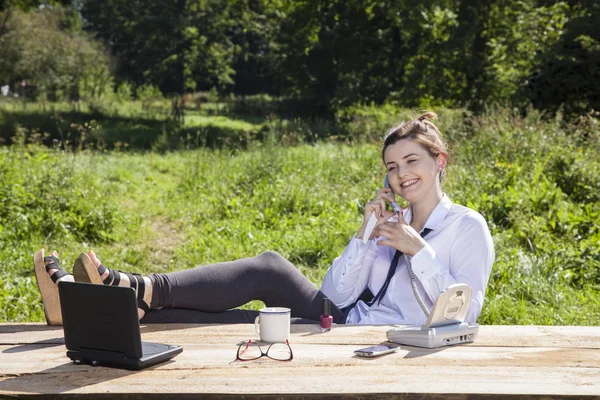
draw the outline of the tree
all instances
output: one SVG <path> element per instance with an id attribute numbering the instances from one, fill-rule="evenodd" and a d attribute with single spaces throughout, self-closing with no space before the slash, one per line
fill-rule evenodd
<path id="1" fill-rule="evenodd" d="M 600 27 L 597 23 L 600 19 L 600 4 L 595 1 L 582 1 L 575 10 L 576 16 L 565 25 L 565 33 L 553 47 L 539 58 L 539 63 L 536 70 L 532 72 L 528 86 L 523 92 L 523 97 L 530 99 L 537 108 L 543 109 L 555 112 L 562 108 L 566 114 L 578 115 L 593 110 L 600 111 L 600 44 Z"/>
<path id="2" fill-rule="evenodd" d="M 0 14 L 0 21 L 4 21 L 0 27 L 0 48 L 2 52 L 0 59 L 0 82 L 10 83 L 14 88 L 22 82 L 30 88 L 30 95 L 43 95 L 55 99 L 76 99 L 85 91 L 92 95 L 100 95 L 106 90 L 112 90 L 111 81 L 110 61 L 103 48 L 82 33 L 68 31 L 74 27 L 72 10 L 59 8 L 33 10 L 27 13 L 15 8 Z"/>
<path id="3" fill-rule="evenodd" d="M 50 9 L 65 7 L 69 7 L 71 4 L 71 0 L 42 0 L 44 1 L 36 0 L 0 0 L 0 12 L 13 8 L 19 9 L 23 11 L 29 11 L 33 9 L 47 8 Z"/>
<path id="4" fill-rule="evenodd" d="M 213 87 L 223 90 L 232 86 L 235 72 L 231 67 L 233 47 L 227 35 L 229 3 L 218 0 L 82 0 L 81 12 L 86 22 L 85 29 L 93 33 L 110 47 L 118 62 L 117 71 L 119 79 L 132 81 L 137 84 L 152 83 L 160 86 L 163 91 L 178 93 Z"/>
<path id="5" fill-rule="evenodd" d="M 251 1 L 231 1 L 229 23 L 227 35 L 235 49 L 231 66 L 235 71 L 234 85 L 233 89 L 235 93 L 244 94 L 268 93 L 275 94 L 281 94 L 283 90 L 286 72 L 282 68 L 282 58 L 278 50 L 278 38 L 285 21 L 285 11 L 284 2 L 272 0 L 255 0 Z"/>

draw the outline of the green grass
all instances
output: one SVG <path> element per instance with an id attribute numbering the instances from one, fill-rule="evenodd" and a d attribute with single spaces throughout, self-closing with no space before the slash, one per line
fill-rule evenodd
<path id="1" fill-rule="evenodd" d="M 0 102 L 0 143 L 11 143 L 21 130 L 38 133 L 42 142 L 49 146 L 56 142 L 72 149 L 80 147 L 110 149 L 128 148 L 163 151 L 176 148 L 186 148 L 202 146 L 215 147 L 236 147 L 244 146 L 258 136 L 266 119 L 258 116 L 209 115 L 212 109 L 205 103 L 203 111 L 187 110 L 183 124 L 178 124 L 172 117 L 171 104 L 168 100 L 130 101 L 123 103 L 100 102 L 96 104 L 76 103 L 50 103 Z"/>
<path id="2" fill-rule="evenodd" d="M 275 140 L 263 142 L 251 141 L 246 149 L 206 148 L 162 152 L 92 151 L 66 151 L 41 147 L 22 138 L 13 146 L 0 148 L 0 282 L 0 321 L 43 321 L 43 313 L 32 270 L 32 255 L 38 248 L 57 249 L 68 270 L 79 253 L 93 248 L 107 265 L 123 270 L 141 273 L 175 271 L 199 265 L 257 255 L 266 250 L 275 250 L 288 258 L 318 285 L 334 258 L 338 256 L 361 224 L 362 206 L 380 187 L 384 173 L 379 157 L 379 144 L 343 144 L 324 141 L 287 147 Z M 600 178 L 600 152 L 596 119 L 589 117 L 569 126 L 561 121 L 544 121 L 533 112 L 522 119 L 505 110 L 496 110 L 480 117 L 457 118 L 450 110 L 443 126 L 453 154 L 445 189 L 455 202 L 469 206 L 484 214 L 492 232 L 496 249 L 496 257 L 480 324 L 519 324 L 598 325 L 600 321 Z"/>

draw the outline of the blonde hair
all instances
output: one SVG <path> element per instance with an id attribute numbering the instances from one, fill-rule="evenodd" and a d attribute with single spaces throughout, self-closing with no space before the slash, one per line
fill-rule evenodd
<path id="1" fill-rule="evenodd" d="M 435 158 L 441 154 L 447 154 L 448 147 L 446 143 L 442 138 L 442 134 L 436 126 L 431 120 L 437 119 L 437 115 L 432 112 L 425 112 L 417 118 L 407 121 L 402 122 L 397 126 L 389 130 L 384 139 L 381 154 L 383 160 L 386 148 L 395 143 L 403 139 L 411 139 L 422 146 L 431 156 Z M 445 173 L 443 170 L 440 176 L 440 183 Z"/>

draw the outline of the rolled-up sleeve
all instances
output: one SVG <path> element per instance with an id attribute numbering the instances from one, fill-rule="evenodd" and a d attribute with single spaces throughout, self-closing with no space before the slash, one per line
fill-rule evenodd
<path id="1" fill-rule="evenodd" d="M 479 214 L 471 213 L 464 216 L 460 223 L 450 249 L 451 256 L 448 265 L 444 265 L 437 256 L 435 250 L 428 244 L 412 257 L 411 264 L 416 277 L 422 285 L 429 298 L 433 302 L 449 286 L 455 283 L 464 283 L 472 288 L 472 296 L 466 321 L 472 323 L 476 321 L 481 311 L 486 289 L 495 255 L 492 238 L 483 217 Z"/>
<path id="2" fill-rule="evenodd" d="M 322 290 L 326 296 L 330 298 L 333 303 L 340 308 L 350 305 L 355 302 L 367 286 L 373 263 L 378 254 L 378 247 L 375 240 L 369 240 L 365 245 L 360 239 L 352 238 L 340 257 L 336 258 L 327 272 L 322 285 Z"/>

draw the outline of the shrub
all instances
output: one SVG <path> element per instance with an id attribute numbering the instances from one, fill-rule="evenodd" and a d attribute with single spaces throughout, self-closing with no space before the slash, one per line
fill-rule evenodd
<path id="1" fill-rule="evenodd" d="M 0 19 L 6 19 L 7 32 L 0 36 L 0 48 L 2 52 L 0 59 L 0 82 L 9 82 L 21 96 L 30 97 L 40 96 L 52 100 L 88 98 L 95 98 L 110 92 L 111 82 L 110 62 L 106 52 L 99 43 L 92 40 L 79 30 L 74 32 L 61 29 L 67 17 L 65 9 L 53 9 L 45 8 L 26 13 L 14 8 L 0 14 Z"/>

